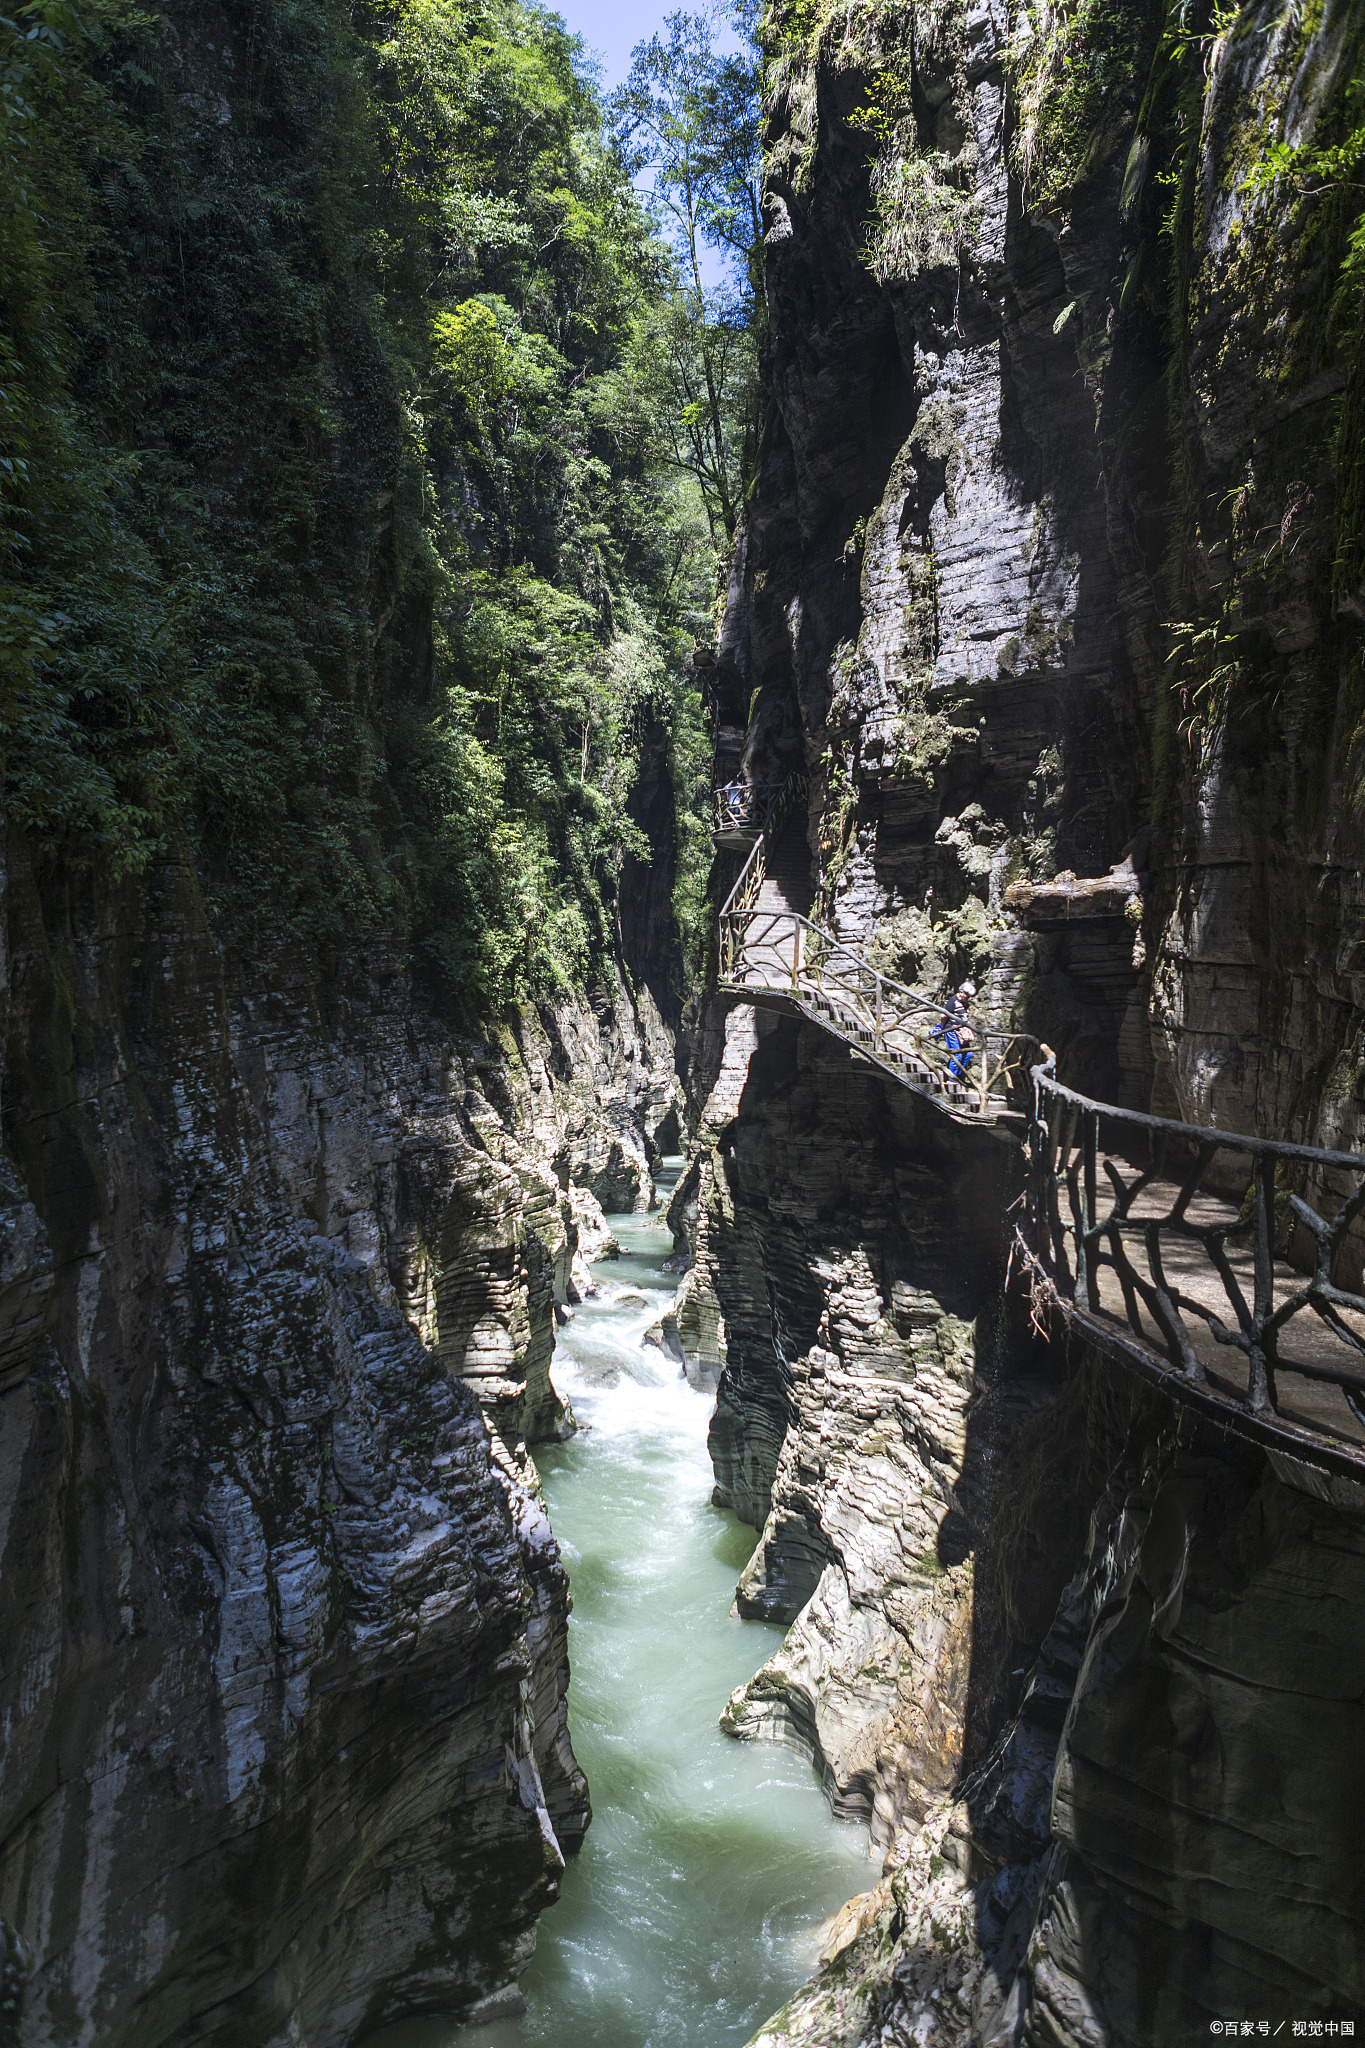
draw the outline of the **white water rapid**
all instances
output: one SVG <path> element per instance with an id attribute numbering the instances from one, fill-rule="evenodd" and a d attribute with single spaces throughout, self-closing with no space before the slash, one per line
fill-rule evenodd
<path id="1" fill-rule="evenodd" d="M 660 1213 L 610 1218 L 625 1255 L 593 1269 L 602 1292 L 577 1310 L 556 1351 L 554 1375 L 582 1430 L 570 1443 L 536 1449 L 547 1502 L 572 1582 L 570 1732 L 591 1788 L 595 1818 L 556 1904 L 541 1918 L 536 1956 L 522 1981 L 527 2015 L 461 2030 L 430 2021 L 385 2031 L 383 2048 L 739 2048 L 812 1971 L 827 1916 L 874 1880 L 863 1827 L 832 1821 L 809 1762 L 781 1746 L 740 1744 L 720 1734 L 716 1719 L 733 1687 L 749 1677 L 780 1643 L 783 1630 L 731 1616 L 733 1584 L 753 1545 L 754 1532 L 711 1503 L 713 1477 L 705 1442 L 712 1398 L 693 1389 L 644 1337 L 676 1285 L 660 1268 L 672 1245 Z"/>

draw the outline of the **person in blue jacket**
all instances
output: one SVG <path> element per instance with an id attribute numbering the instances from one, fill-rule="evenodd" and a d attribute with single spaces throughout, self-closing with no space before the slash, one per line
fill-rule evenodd
<path id="1" fill-rule="evenodd" d="M 943 1038 L 945 1048 L 951 1055 L 948 1068 L 950 1079 L 964 1080 L 973 1058 L 974 1033 L 969 1022 L 968 1007 L 976 994 L 975 984 L 968 980 L 963 982 L 945 1003 L 942 1020 L 933 1035 Z"/>

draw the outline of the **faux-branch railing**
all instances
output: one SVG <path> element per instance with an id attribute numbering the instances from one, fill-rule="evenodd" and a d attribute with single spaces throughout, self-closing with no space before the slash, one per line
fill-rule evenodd
<path id="1" fill-rule="evenodd" d="M 930 1089 L 988 1115 L 992 1098 L 1003 1086 L 1026 1084 L 1027 1065 L 1037 1052 L 1037 1040 L 974 1025 L 976 1060 L 968 1078 L 953 1072 L 954 1055 L 936 1034 L 944 1017 L 943 1001 L 898 982 L 799 913 L 759 906 L 770 852 L 808 783 L 805 775 L 795 774 L 784 784 L 765 821 L 763 831 L 720 912 L 719 982 L 734 992 L 780 994 L 807 1012 L 813 1021 L 870 1056 L 908 1086 Z"/>
<path id="2" fill-rule="evenodd" d="M 1104 1269 L 1114 1274 L 1127 1327 L 1148 1354 L 1164 1352 L 1192 1393 L 1213 1391 L 1185 1317 L 1204 1323 L 1216 1345 L 1238 1350 L 1247 1360 L 1246 1393 L 1229 1390 L 1251 1415 L 1276 1430 L 1276 1371 L 1337 1386 L 1356 1419 L 1365 1425 L 1365 1295 L 1339 1284 L 1334 1271 L 1365 1204 L 1365 1157 L 1179 1123 L 1093 1100 L 1058 1083 L 1051 1056 L 1026 1075 L 1030 1104 L 1026 1248 L 1063 1303 L 1112 1326 L 1118 1312 L 1100 1300 Z M 941 1001 L 883 975 L 861 956 L 795 911 L 759 907 L 769 855 L 808 782 L 796 774 L 784 784 L 720 913 L 719 984 L 740 997 L 777 996 L 914 1088 L 935 1088 L 964 1101 L 969 1093 L 947 1073 L 952 1055 L 931 1034 L 944 1015 Z M 982 1051 L 975 1084 L 983 1112 L 1001 1081 L 1016 1078 L 1038 1052 L 1037 1039 L 985 1029 L 975 1034 Z M 1309 1310 L 1340 1356 L 1289 1355 L 1282 1347 L 1285 1332 Z M 1276 1189 L 1278 1172 L 1340 1183 L 1338 1207 L 1326 1218 L 1295 1189 Z M 1307 1231 L 1313 1250 L 1312 1271 L 1299 1274 L 1277 1260 L 1277 1230 L 1288 1236 L 1291 1221 Z M 1168 1276 L 1175 1243 L 1196 1259 L 1196 1273 Z M 1215 1179 L 1210 1170 L 1220 1152 L 1244 1163 L 1241 1185 L 1224 1169 Z M 1136 1208 L 1154 1191 L 1170 1190 L 1163 1212 L 1139 1214 Z M 1329 1426 L 1339 1457 L 1354 1469 L 1360 1454 Z M 1240 1279 L 1232 1261 L 1239 1253 L 1250 1271 Z M 1137 1167 L 1130 1155 L 1145 1150 L 1153 1163 Z M 1197 1204 L 1216 1212 L 1202 1220 L 1189 1212 Z M 1071 1220 L 1062 1219 L 1061 1189 L 1065 1189 Z M 1128 1251 L 1139 1243 L 1146 1273 Z"/>
<path id="3" fill-rule="evenodd" d="M 1194 1386 L 1208 1385 L 1206 1368 L 1192 1341 L 1189 1316 L 1204 1324 L 1217 1344 L 1243 1353 L 1248 1365 L 1244 1406 L 1260 1417 L 1276 1412 L 1276 1371 L 1338 1386 L 1357 1420 L 1365 1420 L 1365 1296 L 1337 1283 L 1333 1273 L 1352 1226 L 1365 1206 L 1365 1157 L 1179 1123 L 1097 1102 L 1062 1086 L 1048 1062 L 1033 1069 L 1028 1202 L 1032 1247 L 1059 1296 L 1098 1317 L 1104 1268 L 1115 1274 L 1128 1327 L 1150 1349 L 1154 1327 L 1172 1364 Z M 1328 1219 L 1298 1192 L 1276 1188 L 1277 1174 L 1340 1180 L 1340 1204 Z M 1280 1235 L 1288 1237 L 1292 1220 L 1309 1232 L 1314 1264 L 1307 1274 L 1276 1266 L 1277 1204 Z M 1282 1349 L 1293 1324 L 1307 1312 L 1317 1321 L 1306 1327 L 1320 1342 L 1299 1344 L 1297 1357 Z M 1174 1190 L 1160 1214 L 1136 1214 L 1134 1208 L 1152 1191 Z M 1240 1164 L 1211 1182 L 1210 1169 L 1219 1153 Z M 1249 1255 L 1250 1275 L 1235 1272 L 1229 1247 Z M 1189 1261 L 1195 1265 L 1173 1279 L 1168 1271 L 1178 1256 Z M 1216 1213 L 1201 1222 L 1189 1214 L 1197 1201 Z M 1134 1165 L 1131 1155 L 1146 1151 L 1152 1164 Z M 1061 1190 L 1065 1189 L 1069 1220 L 1062 1215 Z"/>
<path id="4" fill-rule="evenodd" d="M 787 777 L 770 803 L 758 838 L 742 867 L 720 911 L 722 961 L 724 965 L 726 919 L 734 913 L 749 909 L 756 903 L 766 877 L 767 856 L 787 822 L 799 798 L 807 794 L 809 785 L 806 774 L 795 772 Z"/>
<path id="5" fill-rule="evenodd" d="M 713 803 L 713 831 L 717 833 L 760 827 L 774 801 L 779 798 L 785 786 L 767 782 L 737 783 L 733 781 L 715 789 Z"/>

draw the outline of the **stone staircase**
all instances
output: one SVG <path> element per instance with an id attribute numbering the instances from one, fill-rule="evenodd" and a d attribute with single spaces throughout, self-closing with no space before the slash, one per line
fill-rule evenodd
<path id="1" fill-rule="evenodd" d="M 803 816 L 794 810 L 766 859 L 764 878 L 757 905 L 761 909 L 783 910 L 808 919 L 813 903 L 812 863 Z"/>

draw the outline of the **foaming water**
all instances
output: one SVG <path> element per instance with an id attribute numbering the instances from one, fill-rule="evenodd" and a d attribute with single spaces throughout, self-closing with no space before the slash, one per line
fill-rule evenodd
<path id="1" fill-rule="evenodd" d="M 710 1503 L 713 1475 L 705 1444 L 712 1399 L 694 1390 L 644 1337 L 676 1285 L 658 1269 L 672 1245 L 660 1215 L 610 1219 L 625 1255 L 594 1269 L 603 1294 L 578 1309 L 557 1350 L 553 1377 L 582 1425 L 578 1438 L 536 1451 L 549 1510 L 572 1583 L 570 1720 L 573 1742 L 590 1784 L 595 1817 L 580 1855 L 567 1869 L 561 1900 L 541 1918 L 536 1957 L 522 1980 L 527 2015 L 457 2031 L 432 2021 L 385 2031 L 385 2048 L 740 2048 L 813 1968 L 823 1921 L 871 1880 L 864 1829 L 832 1820 L 809 1764 L 776 1745 L 739 1744 L 721 1735 L 716 1719 L 731 1690 L 753 1674 L 781 1642 L 783 1630 L 730 1616 L 734 1582 L 754 1543 L 753 1531 Z"/>

